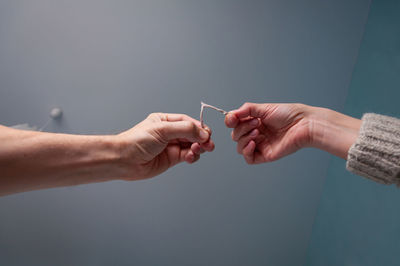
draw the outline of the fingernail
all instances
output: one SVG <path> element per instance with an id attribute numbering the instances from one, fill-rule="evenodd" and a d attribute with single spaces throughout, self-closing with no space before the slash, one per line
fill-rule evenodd
<path id="1" fill-rule="evenodd" d="M 203 129 L 201 129 L 199 135 L 202 140 L 207 140 L 209 136 L 209 135 L 207 131 Z"/>
<path id="2" fill-rule="evenodd" d="M 253 126 L 259 125 L 258 124 L 258 119 L 254 119 L 250 121 L 250 125 Z"/>
<path id="3" fill-rule="evenodd" d="M 233 119 L 232 115 L 228 114 L 227 116 L 227 120 L 228 124 L 232 124 L 233 123 Z"/>

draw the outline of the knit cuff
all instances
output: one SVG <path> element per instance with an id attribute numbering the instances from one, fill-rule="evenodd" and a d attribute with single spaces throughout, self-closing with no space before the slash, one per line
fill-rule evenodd
<path id="1" fill-rule="evenodd" d="M 355 174 L 363 176 L 380 183 L 387 184 L 395 184 L 400 186 L 400 120 L 395 118 L 371 113 L 363 114 L 362 122 L 358 138 L 348 151 L 347 165 L 347 169 Z"/>

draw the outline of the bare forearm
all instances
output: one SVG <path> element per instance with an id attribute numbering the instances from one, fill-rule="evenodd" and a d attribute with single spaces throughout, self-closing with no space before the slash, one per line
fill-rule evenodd
<path id="1" fill-rule="evenodd" d="M 113 136 L 88 136 L 46 133 L 16 130 L 1 126 L 0 127 L 0 195 L 4 195 L 19 192 L 38 189 L 62 186 L 68 186 L 88 183 L 105 181 L 118 178 L 124 175 L 119 153 L 119 147 Z"/>
<path id="2" fill-rule="evenodd" d="M 309 118 L 312 123 L 313 138 L 311 146 L 324 150 L 343 159 L 347 159 L 348 151 L 351 146 L 356 140 L 358 136 L 361 124 L 361 120 L 339 113 L 329 109 L 316 107 L 309 107 Z"/>

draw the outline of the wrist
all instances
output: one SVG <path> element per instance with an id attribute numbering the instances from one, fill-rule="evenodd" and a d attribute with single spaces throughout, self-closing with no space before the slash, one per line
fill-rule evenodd
<path id="1" fill-rule="evenodd" d="M 109 143 L 111 158 L 112 158 L 110 162 L 112 164 L 113 174 L 112 179 L 117 180 L 127 180 L 132 178 L 132 168 L 134 168 L 132 160 L 132 156 L 134 144 L 130 141 L 120 135 L 113 135 L 115 136 L 110 136 Z"/>
<path id="2" fill-rule="evenodd" d="M 309 107 L 309 111 L 308 118 L 310 122 L 311 140 L 310 146 L 320 149 L 347 160 L 348 151 L 357 138 L 361 124 L 361 120 L 345 115 L 329 109 L 317 107 Z"/>
<path id="3" fill-rule="evenodd" d="M 98 136 L 81 136 L 80 144 L 83 156 L 81 158 L 77 158 L 78 161 L 75 169 L 80 169 L 80 171 L 90 173 L 88 179 L 89 182 L 101 182 L 122 179 L 126 172 L 126 165 L 124 162 L 122 144 L 115 136 L 106 135 Z"/>

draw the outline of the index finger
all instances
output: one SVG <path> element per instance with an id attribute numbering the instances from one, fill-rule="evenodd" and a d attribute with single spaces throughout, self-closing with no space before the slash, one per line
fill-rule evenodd
<path id="1" fill-rule="evenodd" d="M 250 117 L 250 116 L 243 118 L 238 118 L 231 110 L 225 117 L 225 123 L 227 127 L 232 128 L 236 128 L 241 123 L 246 122 L 250 120 L 254 119 L 254 117 Z"/>
<path id="2" fill-rule="evenodd" d="M 244 103 L 239 109 L 231 111 L 232 114 L 236 115 L 236 117 L 240 119 L 250 117 L 262 118 L 265 114 L 265 104 L 249 103 Z"/>
<path id="3" fill-rule="evenodd" d="M 173 122 L 184 121 L 188 121 L 192 122 L 196 124 L 196 126 L 201 127 L 201 125 L 200 121 L 193 118 L 185 114 L 173 113 L 158 113 L 159 116 L 162 121 Z M 211 129 L 206 124 L 204 130 L 210 131 L 209 132 L 211 135 Z"/>
<path id="4" fill-rule="evenodd" d="M 186 121 L 193 122 L 196 126 L 201 128 L 201 122 L 185 114 L 177 113 L 157 113 L 157 114 L 163 122 L 164 121 L 169 122 L 173 122 Z M 209 134 L 211 138 L 212 132 L 211 128 L 206 125 L 204 125 L 204 128 Z M 209 140 L 205 143 L 209 143 L 210 142 L 210 138 Z M 182 140 L 187 141 L 186 139 L 182 139 Z"/>
<path id="5" fill-rule="evenodd" d="M 161 113 L 159 114 L 162 121 L 172 122 L 183 121 L 190 121 L 196 123 L 196 125 L 200 125 L 200 121 L 197 120 L 185 114 L 169 113 Z"/>

